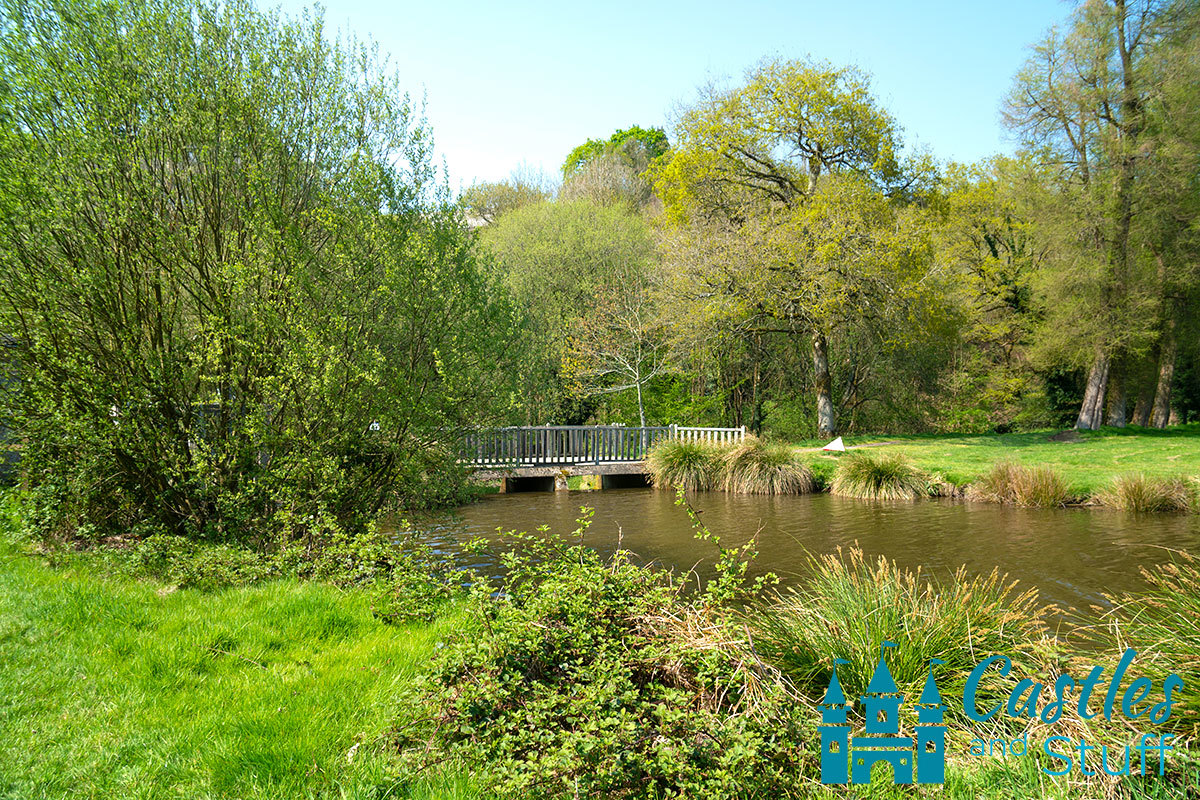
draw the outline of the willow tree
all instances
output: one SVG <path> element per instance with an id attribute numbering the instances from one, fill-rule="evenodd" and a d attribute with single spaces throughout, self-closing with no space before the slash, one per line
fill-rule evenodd
<path id="1" fill-rule="evenodd" d="M 853 68 L 836 68 L 820 62 L 771 61 L 751 70 L 744 85 L 729 89 L 709 87 L 678 121 L 675 147 L 651 169 L 669 226 L 694 238 L 726 241 L 723 253 L 734 256 L 703 270 L 703 262 L 686 255 L 680 269 L 689 294 L 704 308 L 737 319 L 743 331 L 781 331 L 792 337 L 807 337 L 811 349 L 819 435 L 832 436 L 837 429 L 829 350 L 831 335 L 847 326 L 881 322 L 927 250 L 919 241 L 918 226 L 897 225 L 896 203 L 912 190 L 922 171 L 904 168 L 900 160 L 901 139 L 897 123 L 873 98 L 867 77 Z M 697 252 L 712 248 L 698 243 Z"/>
<path id="2" fill-rule="evenodd" d="M 2 0 L 0 15 L 0 330 L 16 342 L 21 384 L 17 413 L 26 435 L 25 466 L 57 528 L 103 532 L 156 531 L 222 537 L 271 537 L 291 530 L 314 538 L 331 525 L 358 526 L 392 503 L 431 466 L 453 467 L 453 454 L 442 452 L 447 430 L 479 420 L 494 404 L 510 311 L 477 263 L 459 214 L 440 193 L 421 116 L 369 48 L 330 44 L 318 22 L 260 14 L 249 3 L 159 0 L 141 3 Z"/>

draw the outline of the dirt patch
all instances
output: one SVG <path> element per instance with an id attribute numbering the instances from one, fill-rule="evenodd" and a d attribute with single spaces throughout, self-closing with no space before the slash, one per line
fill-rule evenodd
<path id="1" fill-rule="evenodd" d="M 1069 429 L 1055 434 L 1048 437 L 1050 441 L 1056 442 L 1077 443 L 1083 440 L 1077 430 Z"/>

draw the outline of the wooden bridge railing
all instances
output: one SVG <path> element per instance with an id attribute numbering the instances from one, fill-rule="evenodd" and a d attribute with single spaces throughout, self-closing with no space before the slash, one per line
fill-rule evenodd
<path id="1" fill-rule="evenodd" d="M 642 461 L 649 449 L 662 440 L 671 438 L 729 443 L 741 441 L 746 433 L 744 428 L 688 428 L 671 425 L 651 427 L 595 426 L 564 426 L 518 427 L 462 432 L 459 441 L 459 457 L 466 463 L 482 467 L 589 464 Z"/>
<path id="2" fill-rule="evenodd" d="M 739 443 L 744 440 L 746 433 L 745 426 L 734 428 L 696 427 L 671 426 L 674 438 L 684 441 L 704 441 L 719 444 L 730 444 Z"/>
<path id="3" fill-rule="evenodd" d="M 476 466 L 555 465 L 640 461 L 655 443 L 670 436 L 670 427 L 570 426 L 546 426 L 542 427 L 518 427 L 466 432 L 460 438 L 460 458 Z"/>

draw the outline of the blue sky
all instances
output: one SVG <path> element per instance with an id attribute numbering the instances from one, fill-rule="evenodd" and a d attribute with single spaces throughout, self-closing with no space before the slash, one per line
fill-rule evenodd
<path id="1" fill-rule="evenodd" d="M 907 139 L 928 146 L 939 159 L 972 160 L 1012 149 L 999 123 L 999 105 L 1030 45 L 1071 13 L 1071 4 L 1054 0 L 911 0 L 832 0 L 828 2 L 610 2 L 596 5 L 544 2 L 491 3 L 353 0 L 325 5 L 327 27 L 377 41 L 414 96 L 424 95 L 438 150 L 447 163 L 453 187 L 502 178 L 522 164 L 556 174 L 567 152 L 581 142 L 634 124 L 669 127 L 673 109 L 694 99 L 697 87 L 710 79 L 736 79 L 764 56 L 798 58 L 810 55 L 839 64 L 856 64 L 872 74 L 876 95 L 904 127 Z M 288 0 L 280 6 L 290 13 L 309 4 Z"/>

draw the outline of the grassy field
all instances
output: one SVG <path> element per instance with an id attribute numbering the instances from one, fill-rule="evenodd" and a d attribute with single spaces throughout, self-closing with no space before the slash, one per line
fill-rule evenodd
<path id="1" fill-rule="evenodd" d="M 457 625 L 452 612 L 429 625 L 389 626 L 374 619 L 364 597 L 318 584 L 283 582 L 219 592 L 168 591 L 164 587 L 99 575 L 77 566 L 56 570 L 0 544 L 0 798 L 127 798 L 472 797 L 469 781 L 461 776 L 432 776 L 428 785 L 400 792 L 389 774 L 388 730 L 404 716 L 404 688 L 422 670 L 437 641 Z"/>
<path id="2" fill-rule="evenodd" d="M 1162 478 L 1200 476 L 1200 423 L 1160 430 L 1132 427 L 1120 429 L 1112 428 L 1068 434 L 1062 442 L 1053 440 L 1056 431 L 1014 434 L 934 435 L 847 438 L 846 445 L 880 444 L 870 452 L 904 452 L 918 466 L 930 472 L 940 473 L 953 484 L 964 485 L 976 480 L 997 462 L 1010 461 L 1026 466 L 1049 466 L 1058 471 L 1076 493 L 1083 497 L 1100 490 L 1118 474 L 1138 472 Z M 831 473 L 836 456 L 817 452 L 805 453 L 817 474 Z M 824 443 L 806 442 L 802 447 L 818 447 Z"/>

